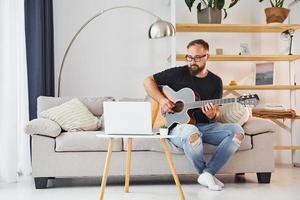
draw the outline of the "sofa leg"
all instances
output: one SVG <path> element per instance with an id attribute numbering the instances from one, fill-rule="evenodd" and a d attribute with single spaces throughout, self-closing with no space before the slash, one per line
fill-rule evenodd
<path id="1" fill-rule="evenodd" d="M 35 188 L 38 189 L 42 189 L 47 188 L 48 177 L 36 177 L 35 179 L 34 177 L 35 184 Z"/>
<path id="2" fill-rule="evenodd" d="M 245 173 L 236 173 L 235 176 L 235 180 L 234 178 L 236 184 L 237 183 L 245 183 L 246 182 L 245 175 L 244 177 Z"/>
<path id="3" fill-rule="evenodd" d="M 256 173 L 257 175 L 258 182 L 262 184 L 269 184 L 271 179 L 271 172 L 259 172 L 261 173 Z"/>

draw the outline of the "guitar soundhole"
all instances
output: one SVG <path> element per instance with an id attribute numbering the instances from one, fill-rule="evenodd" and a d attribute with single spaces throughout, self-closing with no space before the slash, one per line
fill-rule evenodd
<path id="1" fill-rule="evenodd" d="M 184 107 L 184 103 L 181 101 L 179 101 L 175 103 L 175 106 L 174 111 L 177 112 L 181 112 L 182 111 Z"/>

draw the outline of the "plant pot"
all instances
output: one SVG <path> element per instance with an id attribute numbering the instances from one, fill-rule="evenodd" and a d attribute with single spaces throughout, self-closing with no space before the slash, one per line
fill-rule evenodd
<path id="1" fill-rule="evenodd" d="M 159 131 L 160 135 L 168 135 L 168 128 L 160 128 Z"/>
<path id="2" fill-rule="evenodd" d="M 215 8 L 210 8 L 210 7 L 203 10 L 197 12 L 198 22 L 199 24 L 203 23 L 214 24 L 220 24 L 222 19 L 222 11 Z"/>
<path id="3" fill-rule="evenodd" d="M 284 21 L 288 16 L 290 10 L 285 8 L 273 7 L 269 7 L 271 8 L 267 8 L 265 9 L 266 19 L 267 23 L 280 23 L 284 22 Z"/>

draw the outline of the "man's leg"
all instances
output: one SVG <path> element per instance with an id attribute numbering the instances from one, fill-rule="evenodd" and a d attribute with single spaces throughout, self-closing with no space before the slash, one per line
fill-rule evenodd
<path id="1" fill-rule="evenodd" d="M 214 176 L 225 164 L 236 151 L 240 146 L 244 138 L 244 131 L 240 125 L 236 124 L 229 124 L 213 123 L 208 124 L 198 124 L 197 126 L 202 133 L 203 131 L 203 141 L 206 143 L 213 144 L 218 146 L 211 159 L 204 170 L 202 177 L 206 177 Z M 219 181 L 215 176 L 214 178 L 215 182 L 219 185 L 223 187 L 225 185 Z"/>
<path id="2" fill-rule="evenodd" d="M 203 155 L 203 150 L 202 137 L 201 139 L 202 134 L 201 134 L 196 126 L 189 124 L 179 124 L 171 130 L 170 134 L 173 135 L 178 135 L 181 137 L 171 138 L 168 140 L 176 146 L 176 147 L 180 148 L 184 151 L 186 156 L 190 161 L 199 173 L 203 173 L 202 172 L 205 167 L 205 163 Z"/>
<path id="3" fill-rule="evenodd" d="M 176 146 L 184 150 L 186 156 L 197 170 L 200 175 L 202 173 L 204 168 L 206 167 L 205 164 L 203 152 L 203 146 L 201 136 L 203 134 L 201 134 L 196 126 L 188 124 L 180 124 L 182 125 L 178 125 L 171 131 L 170 135 L 180 135 L 180 137 L 175 138 L 171 138 L 170 141 Z M 201 184 L 209 187 L 209 189 L 214 190 L 221 190 L 221 186 L 218 186 L 213 179 L 213 178 L 209 179 L 204 179 Z"/>

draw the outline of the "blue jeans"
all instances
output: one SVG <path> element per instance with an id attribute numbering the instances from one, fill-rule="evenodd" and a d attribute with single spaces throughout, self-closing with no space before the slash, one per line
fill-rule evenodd
<path id="1" fill-rule="evenodd" d="M 214 175 L 221 169 L 230 158 L 237 150 L 240 146 L 240 142 L 235 138 L 235 134 L 240 133 L 244 134 L 244 129 L 238 124 L 230 123 L 224 124 L 216 122 L 211 123 L 200 123 L 195 125 L 187 124 L 179 124 L 170 131 L 170 135 L 179 135 L 180 137 L 171 138 L 168 140 L 177 147 L 182 149 L 186 156 L 196 169 L 198 173 L 207 172 Z M 210 160 L 207 164 L 205 163 L 203 149 L 203 143 L 207 143 L 209 144 L 216 145 L 217 147 Z M 199 135 L 198 137 L 195 133 Z"/>

